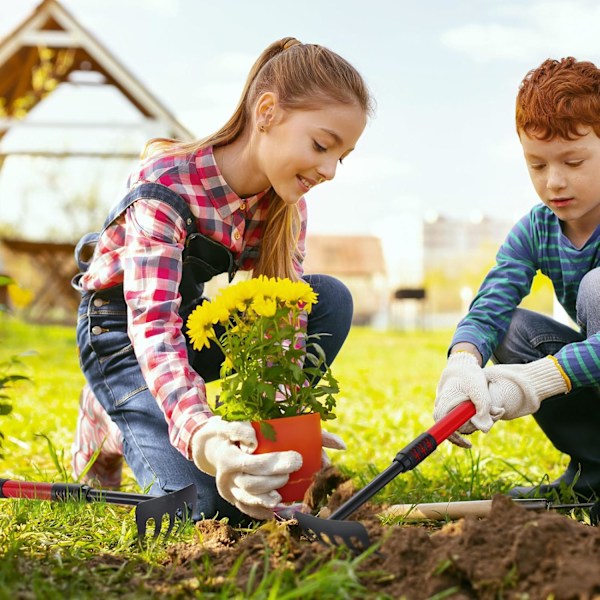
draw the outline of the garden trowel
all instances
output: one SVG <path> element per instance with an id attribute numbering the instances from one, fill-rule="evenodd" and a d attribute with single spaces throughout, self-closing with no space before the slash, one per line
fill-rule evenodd
<path id="1" fill-rule="evenodd" d="M 312 535 L 322 543 L 335 546 L 344 545 L 356 553 L 366 550 L 371 544 L 367 530 L 361 523 L 354 521 L 344 521 L 376 494 L 380 490 L 400 474 L 412 470 L 433 452 L 441 442 L 445 440 L 477 413 L 471 400 L 460 404 L 426 431 L 398 452 L 389 467 L 332 513 L 327 520 L 299 512 L 294 512 L 294 517 L 304 531 Z"/>

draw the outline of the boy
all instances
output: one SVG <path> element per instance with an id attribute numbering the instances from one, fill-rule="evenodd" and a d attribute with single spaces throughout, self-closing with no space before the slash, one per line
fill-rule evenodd
<path id="1" fill-rule="evenodd" d="M 566 485 L 582 500 L 600 495 L 600 226 L 600 71 L 594 64 L 569 58 L 560 60 L 547 60 L 527 74 L 521 84 L 516 101 L 516 126 L 533 186 L 541 201 L 513 227 L 497 254 L 497 263 L 486 276 L 466 316 L 459 322 L 450 346 L 448 362 L 439 381 L 434 411 L 436 421 L 467 398 L 475 404 L 477 413 L 460 432 L 488 431 L 498 419 L 508 420 L 531 414 L 556 448 L 571 458 L 565 473 L 551 484 L 515 488 L 509 492 L 511 496 L 546 495 Z M 539 314 L 516 307 L 530 291 L 532 280 L 538 269 L 552 280 L 557 299 L 579 327 L 579 331 Z M 452 440 L 460 446 L 471 447 L 462 437 L 455 435 Z M 485 368 L 489 358 L 496 364 Z"/>

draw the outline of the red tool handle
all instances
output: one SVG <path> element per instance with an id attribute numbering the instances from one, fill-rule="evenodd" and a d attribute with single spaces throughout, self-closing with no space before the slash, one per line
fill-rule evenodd
<path id="1" fill-rule="evenodd" d="M 457 406 L 449 413 L 433 425 L 427 432 L 429 434 L 434 437 L 438 445 L 456 431 L 477 413 L 474 404 L 470 401 L 465 401 Z"/>
<path id="2" fill-rule="evenodd" d="M 52 500 L 52 484 L 47 483 L 27 482 L 14 481 L 5 479 L 0 479 L 0 498 L 21 498 L 45 500 Z"/>
<path id="3" fill-rule="evenodd" d="M 109 503 L 135 506 L 148 500 L 158 498 L 156 496 L 116 491 L 94 489 L 84 484 L 70 483 L 55 483 L 16 481 L 0 478 L 0 498 L 21 498 L 38 500 L 65 501 L 73 500 L 77 501 L 94 502 L 102 501 Z"/>

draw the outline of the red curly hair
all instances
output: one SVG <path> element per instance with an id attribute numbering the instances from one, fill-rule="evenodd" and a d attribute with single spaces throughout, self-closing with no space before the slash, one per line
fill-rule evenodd
<path id="1" fill-rule="evenodd" d="M 523 133 L 541 140 L 547 141 L 558 137 L 567 140 L 572 140 L 581 136 L 582 127 L 591 127 L 597 136 L 600 137 L 600 70 L 591 62 L 578 61 L 574 58 L 568 57 L 560 60 L 547 59 L 538 67 L 528 72 L 521 83 L 516 100 L 516 128 L 518 134 Z"/>

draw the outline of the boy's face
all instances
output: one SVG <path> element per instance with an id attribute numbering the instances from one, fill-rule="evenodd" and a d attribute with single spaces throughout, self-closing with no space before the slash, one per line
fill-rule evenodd
<path id="1" fill-rule="evenodd" d="M 583 135 L 575 140 L 565 140 L 559 137 L 549 141 L 539 140 L 521 132 L 520 138 L 530 177 L 537 193 L 543 203 L 549 207 L 563 223 L 563 232 L 573 241 L 584 243 L 600 223 L 600 139 L 590 127 L 582 129 Z"/>

